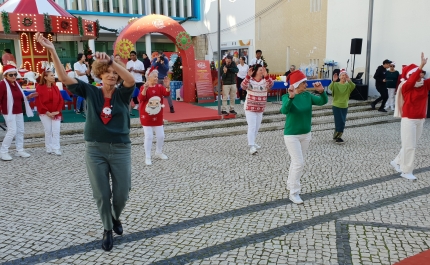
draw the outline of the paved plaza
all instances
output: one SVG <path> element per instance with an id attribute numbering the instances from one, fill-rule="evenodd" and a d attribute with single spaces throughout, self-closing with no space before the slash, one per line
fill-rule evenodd
<path id="1" fill-rule="evenodd" d="M 62 136 L 63 157 L 46 155 L 44 148 L 38 145 L 43 139 L 26 139 L 31 159 L 15 158 L 9 162 L 0 161 L 0 264 L 283 264 L 392 264 L 430 248 L 430 121 L 426 123 L 416 156 L 415 183 L 404 179 L 388 164 L 400 150 L 400 122 L 387 115 L 374 118 L 365 115 L 380 115 L 357 106 L 351 107 L 344 138 L 346 145 L 336 146 L 331 139 L 334 127 L 329 107 L 318 112 L 313 129 L 312 140 L 302 181 L 302 197 L 305 205 L 294 205 L 288 198 L 286 182 L 290 160 L 283 139 L 282 121 L 278 115 L 269 116 L 256 140 L 263 148 L 254 156 L 249 156 L 244 125 L 237 124 L 234 130 L 224 124 L 244 121 L 243 117 L 235 120 L 198 123 L 205 130 L 181 131 L 181 127 L 196 126 L 192 124 L 166 125 L 166 141 L 163 152 L 170 157 L 167 161 L 153 159 L 153 166 L 146 166 L 141 134 L 132 138 L 132 188 L 129 201 L 121 217 L 124 228 L 124 236 L 115 236 L 113 250 L 107 253 L 100 248 L 103 229 L 92 194 L 84 164 L 82 134 Z M 360 123 L 372 119 L 386 122 Z M 28 134 L 37 125 L 28 124 Z M 132 132 L 139 133 L 142 129 L 134 128 Z M 63 129 L 73 126 L 64 123 Z M 279 109 L 279 105 L 270 108 Z"/>

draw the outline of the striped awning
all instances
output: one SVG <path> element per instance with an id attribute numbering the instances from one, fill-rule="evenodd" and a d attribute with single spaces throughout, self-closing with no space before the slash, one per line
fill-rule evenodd
<path id="1" fill-rule="evenodd" d="M 47 13 L 52 16 L 73 17 L 73 16 L 52 0 L 7 0 L 4 4 L 0 6 L 0 12 L 5 11 L 9 13 L 16 14 L 39 14 L 41 15 Z"/>

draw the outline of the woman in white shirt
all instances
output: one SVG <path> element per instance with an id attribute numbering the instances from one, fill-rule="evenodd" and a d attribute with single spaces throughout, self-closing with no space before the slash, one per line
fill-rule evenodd
<path id="1" fill-rule="evenodd" d="M 247 75 L 249 68 L 250 67 L 246 64 L 245 63 L 246 58 L 244 57 L 240 57 L 240 62 L 237 66 L 239 70 L 239 71 L 237 74 L 237 83 L 236 81 L 237 88 L 239 92 L 239 96 L 241 101 L 241 104 L 244 104 L 244 101 L 246 97 L 246 90 L 243 90 L 241 86 L 242 81 L 244 80 Z"/>

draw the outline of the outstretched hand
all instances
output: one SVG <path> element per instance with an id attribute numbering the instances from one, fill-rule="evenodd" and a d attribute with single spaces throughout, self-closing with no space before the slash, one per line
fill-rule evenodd
<path id="1" fill-rule="evenodd" d="M 168 76 L 166 76 L 163 80 L 163 85 L 166 89 L 167 87 L 167 90 L 170 90 L 170 80 Z"/>
<path id="2" fill-rule="evenodd" d="M 296 95 L 294 86 L 290 85 L 290 87 L 288 89 L 289 98 L 291 99 L 295 97 L 295 95 Z"/>
<path id="3" fill-rule="evenodd" d="M 252 67 L 250 68 L 249 69 L 247 73 L 248 76 L 252 76 L 253 72 L 253 68 Z"/>
<path id="4" fill-rule="evenodd" d="M 315 89 L 318 93 L 320 93 L 324 92 L 324 88 L 321 83 L 322 82 L 317 82 L 313 83 L 313 85 Z"/>
<path id="5" fill-rule="evenodd" d="M 421 62 L 420 67 L 421 69 L 426 65 L 428 58 L 426 58 L 425 59 L 424 54 L 422 51 L 421 56 Z"/>
<path id="6" fill-rule="evenodd" d="M 338 75 L 336 72 L 333 76 L 332 81 L 337 81 L 338 79 Z"/>
<path id="7" fill-rule="evenodd" d="M 55 47 L 53 43 L 46 38 L 44 37 L 42 33 L 37 32 L 35 35 L 35 39 L 44 47 L 50 51 L 55 50 Z"/>

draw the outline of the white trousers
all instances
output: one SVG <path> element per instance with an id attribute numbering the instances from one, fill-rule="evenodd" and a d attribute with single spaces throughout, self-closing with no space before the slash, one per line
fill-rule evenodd
<path id="1" fill-rule="evenodd" d="M 301 176 L 302 176 L 305 163 L 305 156 L 309 146 L 312 137 L 310 131 L 309 133 L 300 135 L 284 135 L 284 140 L 291 160 L 287 182 L 287 189 L 290 190 L 290 194 L 300 194 L 301 187 L 300 180 Z"/>
<path id="2" fill-rule="evenodd" d="M 40 119 L 44 127 L 45 137 L 45 145 L 47 152 L 50 152 L 54 150 L 59 150 L 60 148 L 60 134 L 61 120 L 55 120 L 45 115 L 39 115 Z"/>
<path id="3" fill-rule="evenodd" d="M 15 136 L 15 143 L 17 152 L 24 151 L 23 144 L 24 146 L 24 120 L 22 112 L 21 114 L 20 114 L 3 115 L 4 119 L 6 122 L 7 127 L 7 131 L 2 143 L 0 151 L 0 153 L 8 153 L 8 151 Z M 10 121 L 7 120 L 10 119 Z"/>
<path id="4" fill-rule="evenodd" d="M 254 146 L 256 137 L 257 137 L 258 131 L 261 125 L 263 114 L 262 112 L 259 112 L 245 111 L 246 118 L 248 126 L 248 134 L 247 132 L 248 144 L 250 146 Z"/>
<path id="5" fill-rule="evenodd" d="M 395 88 L 388 88 L 388 93 L 389 97 L 387 101 L 386 106 L 385 108 L 387 109 L 389 108 L 394 109 L 395 105 Z"/>
<path id="6" fill-rule="evenodd" d="M 415 119 L 401 118 L 401 138 L 402 146 L 400 152 L 394 160 L 394 162 L 398 164 L 403 173 L 408 174 L 413 172 L 414 166 L 414 161 L 417 143 L 421 136 L 423 131 L 423 126 L 426 119 Z"/>
<path id="7" fill-rule="evenodd" d="M 164 137 L 165 139 L 164 131 L 164 127 L 162 126 L 143 126 L 144 136 L 144 142 L 145 154 L 146 158 L 151 158 L 151 151 L 154 131 L 155 131 L 156 137 L 156 153 L 162 153 L 162 148 L 164 144 Z"/>

